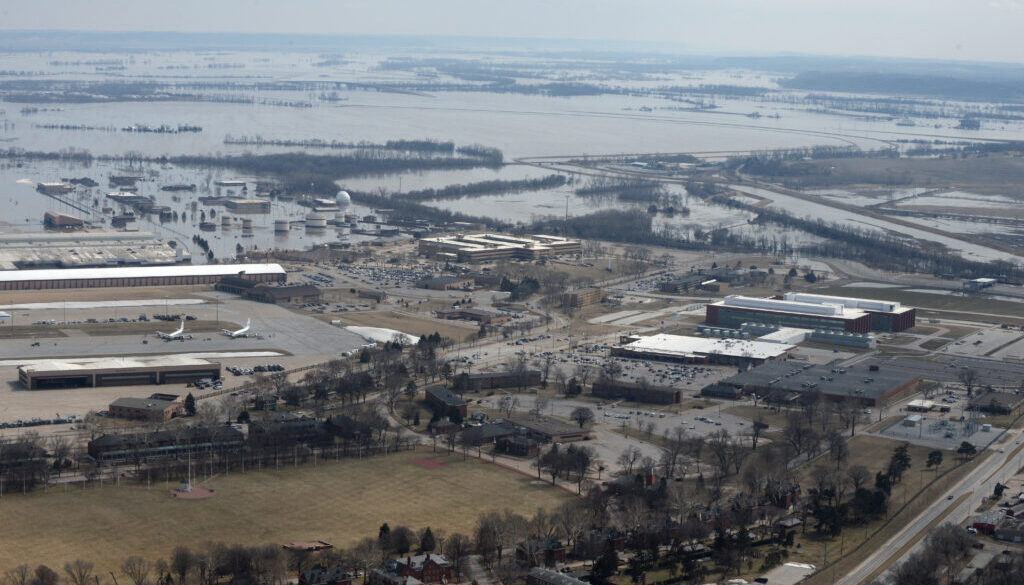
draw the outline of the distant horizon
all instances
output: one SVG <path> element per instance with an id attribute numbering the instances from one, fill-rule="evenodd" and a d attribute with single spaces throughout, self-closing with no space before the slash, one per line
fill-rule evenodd
<path id="1" fill-rule="evenodd" d="M 52 31 L 108 33 L 167 31 L 188 34 L 367 35 L 394 37 L 453 37 L 540 42 L 570 41 L 580 43 L 674 47 L 692 54 L 783 54 L 882 57 L 969 62 L 1024 63 L 1016 41 L 1024 24 L 1024 0 L 862 0 L 855 2 L 832 0 L 522 0 L 512 3 L 501 0 L 314 0 L 178 0 L 175 4 L 152 0 L 6 0 L 0 7 L 0 22 L 8 31 Z"/>
<path id="2" fill-rule="evenodd" d="M 287 38 L 371 40 L 395 40 L 404 45 L 417 41 L 471 41 L 480 45 L 460 48 L 464 49 L 473 48 L 490 51 L 509 50 L 540 52 L 555 50 L 573 50 L 591 52 L 653 53 L 676 57 L 754 59 L 820 59 L 840 61 L 862 61 L 913 62 L 939 64 L 979 64 L 1024 67 L 1024 62 L 1014 61 L 871 54 L 819 53 L 788 50 L 764 51 L 722 50 L 703 49 L 669 41 L 642 41 L 553 37 L 488 36 L 405 33 L 380 33 L 237 31 L 132 30 L 98 31 L 79 29 L 0 29 L 0 50 L 15 50 L 35 52 L 124 50 L 129 51 L 156 50 L 213 50 L 209 47 L 167 47 L 155 42 L 153 47 L 83 47 L 75 48 L 53 47 L 48 49 L 40 47 L 26 47 L 19 50 L 6 45 L 4 35 L 27 37 L 34 35 L 79 35 L 83 37 L 108 38 L 108 45 L 117 45 L 116 38 L 148 35 L 249 38 Z M 328 47 L 311 45 L 294 47 L 295 52 L 322 51 Z M 235 50 L 250 51 L 264 49 L 260 47 L 235 46 Z M 523 43 L 549 43 L 554 46 L 522 47 Z M 220 43 L 218 48 L 231 47 L 230 43 Z"/>

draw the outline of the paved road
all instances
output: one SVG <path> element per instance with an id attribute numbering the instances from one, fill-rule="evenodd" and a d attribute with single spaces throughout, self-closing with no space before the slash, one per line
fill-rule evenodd
<path id="1" fill-rule="evenodd" d="M 949 508 L 946 497 L 951 494 L 955 499 L 965 493 L 971 495 L 954 508 L 947 517 L 946 521 L 959 523 L 967 519 L 982 502 L 983 498 L 991 494 L 995 483 L 999 481 L 1005 481 L 1024 465 L 1024 449 L 1017 450 L 1011 441 L 1006 453 L 995 452 L 969 475 L 959 482 L 943 496 L 941 500 L 927 509 L 881 546 L 870 556 L 847 575 L 836 581 L 836 585 L 859 585 L 867 580 L 872 573 L 885 563 L 894 558 L 901 560 L 921 547 L 922 540 L 904 554 L 899 553 L 901 549 L 922 533 L 929 524 Z M 1020 439 L 1021 431 L 1009 431 L 1011 439 Z M 887 582 L 889 575 L 883 573 L 882 580 Z"/>

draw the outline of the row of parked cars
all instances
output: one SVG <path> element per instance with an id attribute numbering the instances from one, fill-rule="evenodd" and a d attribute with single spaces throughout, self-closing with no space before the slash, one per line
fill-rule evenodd
<path id="1" fill-rule="evenodd" d="M 285 369 L 281 364 L 267 364 L 265 365 L 258 365 L 250 368 L 248 367 L 230 366 L 226 367 L 226 370 L 236 376 L 251 375 L 255 373 L 274 372 L 284 371 Z"/>
<path id="2" fill-rule="evenodd" d="M 28 427 L 39 426 L 53 424 L 69 424 L 77 421 L 78 417 L 75 415 L 61 416 L 59 415 L 53 418 L 33 418 L 29 420 L 19 420 L 11 422 L 0 422 L 0 429 Z"/>

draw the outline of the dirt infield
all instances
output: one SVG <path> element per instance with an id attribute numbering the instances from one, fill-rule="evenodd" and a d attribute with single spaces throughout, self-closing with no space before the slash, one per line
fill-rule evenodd
<path id="1" fill-rule="evenodd" d="M 446 464 L 429 458 L 419 458 L 410 460 L 410 463 L 429 469 L 437 469 L 442 468 L 446 466 Z"/>
<path id="2" fill-rule="evenodd" d="M 171 492 L 172 496 L 173 497 L 180 500 L 199 500 L 211 498 L 215 495 L 214 491 L 199 486 L 195 486 L 190 490 L 175 490 Z"/>

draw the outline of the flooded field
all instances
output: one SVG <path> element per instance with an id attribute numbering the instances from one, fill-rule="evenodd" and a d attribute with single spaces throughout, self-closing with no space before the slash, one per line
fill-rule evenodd
<path id="1" fill-rule="evenodd" d="M 502 149 L 506 163 L 531 157 L 576 157 L 630 153 L 697 153 L 718 161 L 732 154 L 816 146 L 907 149 L 916 144 L 1011 138 L 1024 131 L 1024 121 L 1007 119 L 975 131 L 962 130 L 954 116 L 931 118 L 912 127 L 892 117 L 862 115 L 804 102 L 804 93 L 782 89 L 777 73 L 739 68 L 719 70 L 632 70 L 577 56 L 561 61 L 530 54 L 483 53 L 473 56 L 450 50 L 427 50 L 432 60 L 392 48 L 373 51 L 217 51 L 61 52 L 0 54 L 0 116 L 0 147 L 42 152 L 75 151 L 114 156 L 238 155 L 304 151 L 316 156 L 359 152 L 358 143 L 429 139 Z M 274 198 L 267 213 L 252 214 L 249 233 L 221 224 L 225 209 L 200 202 L 200 197 L 232 195 L 214 183 L 236 174 L 151 163 L 137 169 L 147 177 L 132 191 L 176 212 L 172 219 L 139 218 L 138 228 L 190 246 L 196 234 L 208 240 L 216 258 L 267 247 L 303 248 L 340 239 L 354 243 L 375 237 L 345 229 L 307 230 L 302 223 L 310 208 Z M 0 226 L 5 231 L 39 231 L 45 209 L 64 210 L 103 226 L 124 209 L 107 201 L 107 176 L 125 170 L 100 161 L 88 167 L 9 159 L 0 170 L 0 199 L 10 207 Z M 749 191 L 794 214 L 937 243 L 970 258 L 986 261 L 1010 257 L 1001 251 L 829 207 L 827 201 L 866 207 L 895 202 L 904 210 L 950 207 L 968 209 L 1006 206 L 1007 199 L 949 192 L 919 197 L 924 188 L 815 189 L 823 203 L 812 203 L 771 192 Z M 430 201 L 433 207 L 522 225 L 541 218 L 576 216 L 607 209 L 647 209 L 644 204 L 605 197 L 581 197 L 574 192 L 585 178 L 568 172 L 569 182 L 559 188 Z M 690 212 L 653 215 L 653 228 L 690 239 L 720 230 L 752 240 L 782 242 L 794 247 L 821 241 L 796 230 L 751 223 L 756 213 L 707 204 L 676 184 L 668 188 Z M 339 188 L 376 194 L 391 194 L 487 181 L 513 181 L 545 177 L 558 169 L 510 163 L 502 167 L 367 174 L 338 180 Z M 99 188 L 78 187 L 62 201 L 36 193 L 34 183 L 82 176 L 96 178 Z M 483 65 L 514 73 L 515 91 L 491 91 L 486 81 L 474 79 L 471 68 Z M 972 220 L 930 217 L 907 220 L 925 226 L 954 231 L 978 228 Z M 594 90 L 564 95 L 527 91 L 567 77 Z M 197 184 L 194 192 L 165 192 L 159 186 L 174 183 Z M 953 113 L 972 104 L 944 101 L 942 112 Z M 310 145 L 311 139 L 348 145 L 344 148 Z M 292 221 L 291 230 L 274 231 L 275 220 Z M 726 87 L 721 95 L 704 95 L 705 87 Z M 363 216 L 374 211 L 356 206 L 345 211 Z M 1016 235 L 1016 227 L 1000 226 L 1000 235 Z"/>

